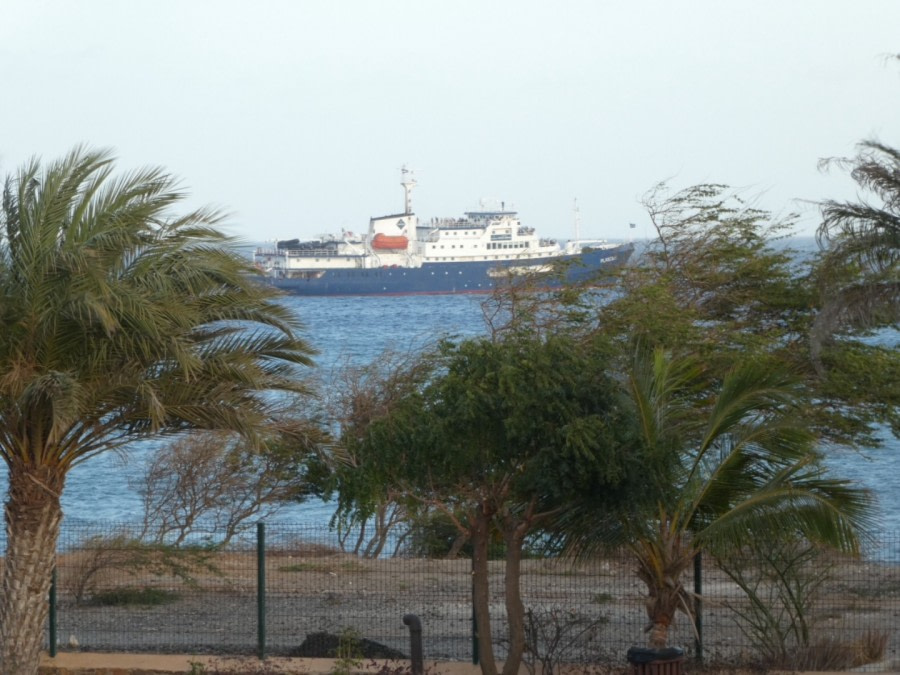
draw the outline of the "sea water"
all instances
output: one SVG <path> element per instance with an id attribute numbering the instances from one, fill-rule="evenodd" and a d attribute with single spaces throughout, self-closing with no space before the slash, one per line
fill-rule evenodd
<path id="1" fill-rule="evenodd" d="M 344 364 L 366 364 L 386 350 L 401 353 L 416 351 L 440 337 L 449 336 L 465 337 L 485 333 L 480 304 L 482 297 L 466 295 L 442 296 L 349 297 L 309 297 L 287 296 L 283 300 L 304 323 L 303 338 L 318 352 L 314 360 L 321 377 L 326 378 Z M 71 524 L 113 524 L 139 522 L 143 511 L 138 486 L 152 454 L 162 441 L 141 441 L 119 451 L 96 456 L 73 468 L 67 479 L 62 499 L 65 521 Z M 280 511 L 277 517 L 279 521 L 302 526 L 324 526 L 329 523 L 335 506 L 313 498 L 301 503 L 289 505 Z M 5 464 L 0 463 L 0 494 L 6 495 L 7 473 Z M 0 528 L 0 541 L 5 536 Z"/>
<path id="2" fill-rule="evenodd" d="M 444 296 L 353 297 L 312 298 L 292 296 L 283 300 L 304 323 L 306 340 L 319 352 L 315 360 L 324 377 L 342 363 L 369 363 L 385 350 L 402 353 L 420 348 L 443 336 L 464 337 L 485 334 L 487 330 L 482 309 L 483 296 L 450 295 Z M 140 495 L 136 487 L 157 442 L 144 441 L 119 452 L 97 456 L 74 468 L 69 475 L 62 501 L 66 520 L 71 523 L 117 523 L 139 521 L 142 511 Z M 884 532 L 900 533 L 900 443 L 885 430 L 883 447 L 863 452 L 841 449 L 829 450 L 828 463 L 835 474 L 855 480 L 872 489 L 879 501 L 878 515 Z M 276 517 L 281 522 L 305 526 L 325 526 L 334 512 L 334 505 L 311 499 L 287 507 Z M 0 492 L 6 493 L 6 468 L 0 464 Z M 896 334 L 884 339 L 897 341 Z"/>

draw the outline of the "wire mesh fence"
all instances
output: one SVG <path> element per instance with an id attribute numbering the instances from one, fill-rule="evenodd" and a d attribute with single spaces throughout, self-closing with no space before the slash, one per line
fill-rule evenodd
<path id="1" fill-rule="evenodd" d="M 445 559 L 407 557 L 367 558 L 342 551 L 330 529 L 268 524 L 263 549 L 252 535 L 218 548 L 202 539 L 177 547 L 141 541 L 130 526 L 64 526 L 59 547 L 52 640 L 59 650 L 136 651 L 176 653 L 255 654 L 306 656 L 333 656 L 336 641 L 351 640 L 377 658 L 401 658 L 409 652 L 409 633 L 401 618 L 411 612 L 422 620 L 426 659 L 470 661 L 474 648 L 471 561 L 465 558 Z M 669 643 L 683 645 L 689 656 L 702 656 L 712 662 L 753 664 L 763 659 L 789 667 L 799 665 L 798 659 L 827 653 L 855 662 L 899 659 L 896 618 L 900 610 L 900 536 L 884 534 L 863 560 L 793 550 L 789 555 L 766 553 L 767 561 L 750 557 L 746 551 L 722 565 L 705 556 L 696 579 L 703 591 L 695 597 L 699 628 L 683 615 L 672 628 Z M 644 642 L 646 590 L 634 573 L 634 564 L 625 551 L 589 560 L 538 558 L 523 560 L 521 581 L 529 659 L 561 662 L 620 663 L 628 646 Z M 490 562 L 492 635 L 499 659 L 505 655 L 504 562 Z M 684 584 L 691 590 L 695 581 L 688 576 Z"/>

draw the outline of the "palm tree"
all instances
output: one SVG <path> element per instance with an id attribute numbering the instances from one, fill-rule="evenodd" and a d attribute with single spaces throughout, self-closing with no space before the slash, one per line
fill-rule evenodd
<path id="1" fill-rule="evenodd" d="M 900 319 L 900 189 L 900 151 L 876 141 L 862 142 L 857 156 L 851 159 L 826 160 L 825 165 L 834 164 L 850 169 L 851 176 L 863 191 L 873 194 L 880 204 L 861 199 L 857 202 L 824 201 L 821 205 L 823 219 L 817 234 L 820 242 L 826 251 L 821 269 L 825 294 L 824 303 L 813 328 L 813 355 L 818 363 L 821 345 L 841 326 L 862 327 L 895 323 Z"/>
<path id="2" fill-rule="evenodd" d="M 657 649 L 667 647 L 669 630 L 679 610 L 691 616 L 692 602 L 681 581 L 698 551 L 722 549 L 751 533 L 764 537 L 788 530 L 851 553 L 859 550 L 859 532 L 868 525 L 870 495 L 846 482 L 829 478 L 818 464 L 811 434 L 794 423 L 797 395 L 784 375 L 750 361 L 730 372 L 702 415 L 697 413 L 698 371 L 688 360 L 672 358 L 659 349 L 651 355 L 643 353 L 635 357 L 628 383 L 638 413 L 640 442 L 648 487 L 646 498 L 638 498 L 615 518 L 616 527 L 636 559 L 638 576 L 647 588 L 648 646 Z M 604 532 L 584 527 L 592 522 L 605 526 L 595 515 L 580 520 L 569 545 L 595 546 Z"/>
<path id="3" fill-rule="evenodd" d="M 5 181 L 0 227 L 0 455 L 8 466 L 9 490 L 5 511 L 7 542 L 0 609 L 0 667 L 5 674 L 37 673 L 47 597 L 62 513 L 59 505 L 67 473 L 76 464 L 140 438 L 195 429 L 226 429 L 258 440 L 257 430 L 272 424 L 273 391 L 305 393 L 297 378 L 296 367 L 310 365 L 311 349 L 298 337 L 299 323 L 264 287 L 254 282 L 247 262 L 227 247 L 229 240 L 217 228 L 221 215 L 203 208 L 180 216 L 172 212 L 184 195 L 172 177 L 155 168 L 137 171 L 115 178 L 110 153 L 79 148 L 42 170 L 38 160 L 32 160 Z"/>

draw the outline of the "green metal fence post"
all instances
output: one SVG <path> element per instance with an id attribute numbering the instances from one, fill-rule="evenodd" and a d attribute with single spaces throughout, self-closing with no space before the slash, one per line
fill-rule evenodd
<path id="1" fill-rule="evenodd" d="M 49 657 L 56 657 L 57 653 L 57 570 L 54 566 L 51 576 L 51 584 L 49 594 L 49 610 L 48 623 Z"/>
<path id="2" fill-rule="evenodd" d="M 257 630 L 258 644 L 258 657 L 261 661 L 265 659 L 266 632 L 265 563 L 265 526 L 263 522 L 257 523 L 257 616 L 258 626 Z"/>
<path id="3" fill-rule="evenodd" d="M 473 552 L 472 563 L 472 573 L 470 576 L 472 583 L 471 597 L 472 601 L 472 616 L 471 620 L 472 636 L 472 665 L 479 665 L 479 644 L 477 622 L 475 607 L 475 583 L 474 579 L 475 563 L 474 553 Z"/>
<path id="4" fill-rule="evenodd" d="M 695 554 L 694 561 L 694 586 L 695 600 L 694 613 L 695 635 L 695 643 L 696 659 L 698 663 L 703 663 L 703 636 L 702 613 L 702 555 L 699 551 Z"/>

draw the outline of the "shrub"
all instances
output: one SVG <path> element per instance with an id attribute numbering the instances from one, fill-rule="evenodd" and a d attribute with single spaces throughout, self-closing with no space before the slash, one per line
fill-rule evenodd
<path id="1" fill-rule="evenodd" d="M 176 592 L 155 588 L 145 588 L 124 587 L 93 594 L 91 600 L 92 604 L 103 606 L 157 606 L 171 603 L 177 601 L 179 597 Z"/>
<path id="2" fill-rule="evenodd" d="M 888 636 L 886 632 L 868 631 L 856 640 L 843 640 L 834 637 L 821 639 L 812 644 L 798 648 L 792 653 L 788 653 L 781 659 L 763 665 L 768 668 L 807 671 L 840 671 L 852 669 L 882 660 L 887 646 Z"/>
<path id="3" fill-rule="evenodd" d="M 220 574 L 213 561 L 213 551 L 206 547 L 191 546 L 178 548 L 163 544 L 149 544 L 141 541 L 125 530 L 116 534 L 105 536 L 92 536 L 81 542 L 76 550 L 65 555 L 60 561 L 60 586 L 73 594 L 76 604 L 82 604 L 88 597 L 97 597 L 98 589 L 113 573 L 124 573 L 133 577 L 148 573 L 158 576 L 171 575 L 189 586 L 195 585 L 194 574 L 201 570 L 208 573 Z"/>
<path id="4" fill-rule="evenodd" d="M 530 675 L 537 673 L 548 675 L 559 673 L 564 663 L 588 662 L 594 656 L 593 652 L 598 644 L 602 627 L 610 621 L 605 615 L 593 618 L 583 616 L 570 609 L 552 607 L 550 608 L 530 608 L 525 613 L 525 630 L 527 647 L 524 656 L 525 665 Z"/>

